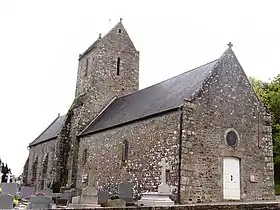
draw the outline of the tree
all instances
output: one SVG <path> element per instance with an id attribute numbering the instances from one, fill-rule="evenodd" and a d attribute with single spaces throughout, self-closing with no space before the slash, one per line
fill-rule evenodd
<path id="1" fill-rule="evenodd" d="M 280 164 L 280 74 L 277 76 L 271 81 L 267 83 L 256 79 L 251 77 L 250 80 L 253 86 L 253 87 L 260 99 L 269 110 L 272 118 L 272 135 L 274 146 L 274 160 L 275 164 Z"/>

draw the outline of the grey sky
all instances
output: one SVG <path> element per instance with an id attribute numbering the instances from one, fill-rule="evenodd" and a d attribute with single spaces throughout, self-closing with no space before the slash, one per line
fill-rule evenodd
<path id="1" fill-rule="evenodd" d="M 0 108 L 1 112 L 0 124 L 1 128 L 0 156 L 2 160 L 8 163 L 14 173 L 18 176 L 22 171 L 23 165 L 28 155 L 27 145 L 32 141 L 51 123 L 58 113 L 65 114 L 73 99 L 75 87 L 78 57 L 86 48 L 96 40 L 100 31 L 103 35 L 123 17 L 123 23 L 140 53 L 140 89 L 218 58 L 227 48 L 226 44 L 230 41 L 234 44 L 233 49 L 247 74 L 265 80 L 272 78 L 280 71 L 279 59 L 280 37 L 279 21 L 280 17 L 279 9 L 280 2 L 276 0 L 261 1 L 239 0 L 230 1 L 224 0 L 189 1 L 185 0 L 179 1 L 148 0 L 134 1 L 110 0 L 74 1 L 68 0 L 28 1 L 0 0 L 0 62 L 1 80 L 0 84 L 1 98 Z"/>

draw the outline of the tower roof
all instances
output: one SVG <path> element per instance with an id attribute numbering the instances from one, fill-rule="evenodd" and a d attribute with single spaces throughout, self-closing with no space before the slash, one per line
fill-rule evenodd
<path id="1" fill-rule="evenodd" d="M 101 37 L 101 34 L 99 34 L 99 38 L 89 47 L 81 54 L 79 55 L 79 59 L 83 58 L 86 55 L 93 50 L 97 48 L 98 48 L 99 44 L 103 42 L 108 37 L 112 34 L 114 33 L 118 33 L 119 29 L 120 30 L 127 35 L 127 37 L 130 41 L 130 43 L 133 47 L 136 51 L 136 49 L 127 32 L 125 28 L 122 23 L 122 19 L 120 19 L 120 21 L 108 32 L 105 36 Z"/>

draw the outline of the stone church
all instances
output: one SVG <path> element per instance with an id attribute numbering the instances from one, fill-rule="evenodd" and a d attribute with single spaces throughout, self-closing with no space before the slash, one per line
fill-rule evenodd
<path id="1" fill-rule="evenodd" d="M 164 157 L 171 167 L 167 170 L 167 182 L 171 187 L 172 199 L 179 203 L 188 203 L 233 200 L 267 200 L 274 199 L 274 179 L 273 150 L 271 130 L 271 118 L 265 107 L 261 104 L 234 53 L 230 44 L 220 58 L 152 86 L 139 90 L 139 53 L 136 49 L 121 21 L 103 37 L 99 37 L 79 58 L 75 98 L 66 115 L 57 117 L 36 139 L 29 144 L 29 156 L 24 167 L 24 183 L 35 186 L 38 190 L 48 188 L 54 183 L 59 183 L 61 187 L 83 188 L 87 185 L 84 179 L 89 172 L 89 161 L 93 162 L 96 167 L 94 179 L 99 189 L 107 190 L 112 193 L 116 193 L 118 184 L 125 180 L 132 182 L 135 198 L 145 191 L 156 191 L 160 180 L 160 160 Z"/>

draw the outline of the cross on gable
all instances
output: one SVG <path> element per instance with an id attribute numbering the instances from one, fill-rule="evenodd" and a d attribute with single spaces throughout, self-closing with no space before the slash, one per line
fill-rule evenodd
<path id="1" fill-rule="evenodd" d="M 230 42 L 227 44 L 229 48 L 232 48 L 233 44 Z"/>
<path id="2" fill-rule="evenodd" d="M 169 167 L 168 163 L 166 163 L 165 158 L 162 158 L 160 163 L 159 164 L 161 167 L 161 182 L 162 184 L 166 184 L 166 170 L 170 169 L 170 165 Z"/>

